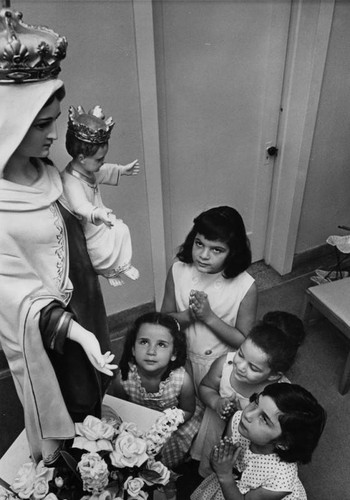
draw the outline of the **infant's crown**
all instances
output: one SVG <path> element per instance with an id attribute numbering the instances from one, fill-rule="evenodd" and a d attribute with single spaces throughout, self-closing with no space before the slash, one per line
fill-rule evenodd
<path id="1" fill-rule="evenodd" d="M 101 107 L 97 105 L 86 113 L 82 107 L 78 106 L 77 108 L 70 106 L 69 111 L 68 130 L 72 132 L 76 138 L 84 142 L 95 144 L 103 144 L 108 142 L 112 130 L 115 125 L 111 116 L 106 121 Z"/>
<path id="2" fill-rule="evenodd" d="M 60 61 L 66 57 L 67 41 L 65 37 L 59 35 L 52 30 L 44 26 L 26 25 L 22 20 L 22 13 L 15 11 L 8 7 L 4 7 L 0 12 L 0 83 L 27 83 L 41 81 L 57 77 L 60 70 Z"/>

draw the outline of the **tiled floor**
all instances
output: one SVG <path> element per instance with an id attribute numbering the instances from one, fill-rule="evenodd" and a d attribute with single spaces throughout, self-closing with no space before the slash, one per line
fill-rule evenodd
<path id="1" fill-rule="evenodd" d="M 259 291 L 265 290 L 281 284 L 286 283 L 300 277 L 313 275 L 316 269 L 321 269 L 328 270 L 333 268 L 336 264 L 335 254 L 331 253 L 330 254 L 322 255 L 313 259 L 296 265 L 292 271 L 282 276 L 270 266 L 266 265 L 263 261 L 259 261 L 252 264 L 248 271 L 255 278 Z"/>

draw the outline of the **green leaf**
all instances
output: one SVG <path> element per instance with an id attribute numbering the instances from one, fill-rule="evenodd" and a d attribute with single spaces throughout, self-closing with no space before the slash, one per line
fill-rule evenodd
<path id="1" fill-rule="evenodd" d="M 151 482 L 155 479 L 157 479 L 161 477 L 161 475 L 157 472 L 153 470 L 146 469 L 142 469 L 139 474 L 140 476 L 141 477 Z"/>
<path id="2" fill-rule="evenodd" d="M 81 478 L 78 472 L 77 471 L 77 467 L 78 463 L 77 462 L 68 452 L 61 450 L 60 453 L 67 465 L 78 479 L 81 481 Z"/>

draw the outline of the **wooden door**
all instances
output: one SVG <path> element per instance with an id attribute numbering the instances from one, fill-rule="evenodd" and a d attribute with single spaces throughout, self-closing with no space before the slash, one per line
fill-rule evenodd
<path id="1" fill-rule="evenodd" d="M 153 2 L 158 94 L 166 250 L 168 263 L 191 227 L 193 218 L 202 211 L 213 206 L 233 205 L 243 216 L 252 246 L 254 260 L 263 259 L 274 162 L 274 158 L 266 155 L 266 148 L 275 144 L 278 127 L 291 5 L 291 1 L 258 0 L 233 0 L 229 1 L 211 0 L 184 1 L 164 0 Z"/>

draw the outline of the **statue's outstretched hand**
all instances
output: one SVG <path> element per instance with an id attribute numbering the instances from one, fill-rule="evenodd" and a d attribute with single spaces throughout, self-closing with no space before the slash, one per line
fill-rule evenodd
<path id="1" fill-rule="evenodd" d="M 140 169 L 139 159 L 136 160 L 126 165 L 122 166 L 121 171 L 121 175 L 128 175 L 128 176 L 132 175 L 136 175 L 139 173 Z"/>
<path id="2" fill-rule="evenodd" d="M 95 369 L 107 375 L 112 376 L 113 374 L 113 370 L 117 369 L 119 365 L 111 364 L 115 356 L 115 355 L 108 351 L 104 354 L 101 353 L 100 346 L 98 341 L 94 335 L 95 342 L 88 341 L 85 345 L 82 346 L 89 360 Z"/>
<path id="3" fill-rule="evenodd" d="M 111 364 L 115 356 L 109 350 L 104 354 L 101 353 L 100 345 L 95 335 L 82 327 L 76 322 L 72 320 L 69 335 L 70 339 L 77 342 L 81 345 L 94 368 L 107 375 L 112 376 L 114 371 L 118 366 L 115 364 Z"/>

